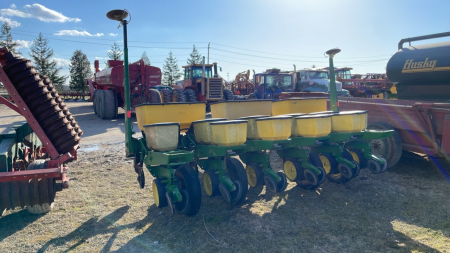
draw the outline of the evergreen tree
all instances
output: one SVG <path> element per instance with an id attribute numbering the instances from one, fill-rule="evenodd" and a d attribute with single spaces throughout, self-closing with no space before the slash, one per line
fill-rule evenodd
<path id="1" fill-rule="evenodd" d="M 151 63 L 148 57 L 146 52 L 144 51 L 141 57 L 143 60 L 145 64 L 146 65 L 152 66 L 151 65 Z"/>
<path id="2" fill-rule="evenodd" d="M 194 44 L 193 46 L 193 50 L 191 54 L 190 53 L 190 57 L 191 58 L 187 59 L 187 63 L 188 65 L 195 64 L 201 64 L 202 62 L 202 58 L 198 51 L 197 50 Z"/>
<path id="3" fill-rule="evenodd" d="M 53 53 L 53 49 L 48 46 L 48 39 L 43 37 L 41 32 L 38 37 L 34 40 L 32 45 L 30 48 L 31 52 L 29 53 L 32 58 L 37 71 L 39 72 L 41 76 L 48 76 L 58 90 L 62 91 L 62 87 L 66 80 L 68 76 L 59 76 L 58 74 L 62 67 L 57 68 L 57 62 L 54 60 L 52 60 Z"/>
<path id="4" fill-rule="evenodd" d="M 123 62 L 122 55 L 123 57 L 123 53 L 117 42 L 113 42 L 115 43 L 111 46 L 111 50 L 109 50 L 107 54 L 110 61 L 111 60 L 122 60 Z M 109 66 L 108 62 L 105 62 L 106 69 L 107 68 L 109 68 Z"/>
<path id="5" fill-rule="evenodd" d="M 166 58 L 165 63 L 163 66 L 163 84 L 167 85 L 171 85 L 176 83 L 176 82 L 182 75 L 178 67 L 177 61 L 176 57 L 173 56 L 172 52 L 170 52 L 168 57 Z"/>
<path id="6" fill-rule="evenodd" d="M 1 28 L 0 41 L 0 48 L 2 48 L 6 46 L 8 48 L 9 52 L 13 53 L 16 57 L 21 56 L 21 53 L 17 51 L 18 43 L 14 41 L 13 40 L 11 33 L 10 34 L 11 27 L 7 21 L 5 21 L 2 26 Z"/>
<path id="7" fill-rule="evenodd" d="M 117 43 L 118 42 L 113 42 L 115 43 L 111 46 L 111 50 L 107 54 L 110 60 L 122 60 L 123 52 L 122 53 L 121 49 Z"/>
<path id="8" fill-rule="evenodd" d="M 86 79 L 92 76 L 92 72 L 91 70 L 90 63 L 86 55 L 80 50 L 76 50 L 71 58 L 71 62 L 69 67 L 70 75 L 71 81 L 70 79 L 69 85 L 71 90 L 79 92 L 85 92 L 87 89 L 86 83 Z"/>
<path id="9" fill-rule="evenodd" d="M 316 66 L 314 64 L 310 67 L 312 68 L 316 68 Z"/>

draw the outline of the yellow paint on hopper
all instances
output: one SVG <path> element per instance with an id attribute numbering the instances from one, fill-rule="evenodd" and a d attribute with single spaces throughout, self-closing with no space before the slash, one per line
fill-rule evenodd
<path id="1" fill-rule="evenodd" d="M 193 127 L 194 129 L 194 133 L 196 142 L 200 144 L 204 144 L 208 145 L 213 144 L 212 141 L 212 133 L 210 125 L 210 123 L 217 121 L 223 121 L 228 119 L 220 118 L 209 118 L 211 119 L 206 119 L 192 122 Z"/>
<path id="2" fill-rule="evenodd" d="M 256 116 L 244 117 L 238 119 L 241 120 L 246 120 L 248 121 L 247 126 L 247 139 L 254 140 L 259 140 L 258 130 L 256 122 L 256 119 L 262 118 L 269 117 L 268 115 L 254 115 Z"/>
<path id="3" fill-rule="evenodd" d="M 331 131 L 331 115 L 308 115 L 296 117 L 297 122 L 298 132 L 301 136 L 306 137 L 312 137 L 316 138 L 319 137 L 323 137 L 329 135 Z"/>
<path id="4" fill-rule="evenodd" d="M 359 132 L 367 128 L 367 111 L 345 111 L 337 114 L 333 114 L 332 119 L 332 132 L 345 133 L 350 133 Z"/>
<path id="5" fill-rule="evenodd" d="M 243 145 L 247 138 L 247 121 L 243 120 L 233 120 L 229 121 L 223 121 L 213 122 L 210 124 L 212 135 L 212 144 L 223 146 L 234 146 Z"/>
<path id="6" fill-rule="evenodd" d="M 234 120 L 242 117 L 246 117 L 256 115 L 271 115 L 272 107 L 272 100 L 243 100 L 241 101 L 227 101 L 215 103 L 210 105 L 211 109 L 211 116 L 214 118 L 226 118 L 230 120 Z"/>
<path id="7" fill-rule="evenodd" d="M 147 124 L 152 124 L 166 122 L 180 122 L 180 128 L 183 129 L 189 128 L 192 122 L 198 120 L 205 119 L 206 107 L 206 103 L 166 103 L 164 104 L 147 104 L 139 105 L 135 107 L 137 122 L 140 130 L 144 131 L 143 126 Z"/>
<path id="8" fill-rule="evenodd" d="M 289 117 L 273 117 L 261 118 L 256 120 L 258 132 L 259 139 L 266 140 L 284 140 L 288 139 L 291 135 L 291 128 L 292 124 L 291 119 L 293 117 L 287 116 Z"/>
<path id="9" fill-rule="evenodd" d="M 287 114 L 298 113 L 310 113 L 320 111 L 327 111 L 327 98 L 303 98 L 301 99 L 291 99 L 276 101 L 272 102 L 272 116 Z"/>

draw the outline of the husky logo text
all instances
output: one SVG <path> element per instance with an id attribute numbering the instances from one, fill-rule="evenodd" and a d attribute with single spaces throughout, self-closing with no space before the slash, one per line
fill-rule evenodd
<path id="1" fill-rule="evenodd" d="M 418 62 L 414 62 L 414 59 L 406 60 L 406 61 L 403 68 L 402 73 L 415 72 L 419 72 L 434 71 L 436 66 L 437 60 L 431 61 L 427 60 L 430 58 L 426 58 L 425 61 Z"/>

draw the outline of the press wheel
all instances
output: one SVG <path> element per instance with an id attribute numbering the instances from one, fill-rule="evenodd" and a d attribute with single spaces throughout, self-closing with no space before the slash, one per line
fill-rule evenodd
<path id="1" fill-rule="evenodd" d="M 377 174 L 381 173 L 382 168 L 375 160 L 371 159 L 369 159 L 368 161 L 367 159 L 367 164 L 368 168 L 373 174 Z"/>
<path id="2" fill-rule="evenodd" d="M 248 163 L 245 169 L 248 181 L 248 183 L 252 188 L 264 186 L 264 174 L 260 166 L 256 163 Z"/>
<path id="3" fill-rule="evenodd" d="M 176 178 L 177 176 L 179 190 L 182 195 L 182 201 L 175 203 L 175 207 L 176 211 L 182 214 L 189 216 L 194 216 L 199 211 L 201 203 L 201 188 L 199 180 L 194 170 L 188 164 L 184 164 L 179 166 L 175 173 Z M 184 198 L 183 193 L 185 196 Z"/>
<path id="4" fill-rule="evenodd" d="M 281 192 L 284 191 L 287 187 L 288 183 L 287 182 L 287 176 L 282 172 L 277 172 L 277 175 L 280 176 L 281 180 L 277 183 L 277 192 Z"/>
<path id="5" fill-rule="evenodd" d="M 271 177 L 267 175 L 264 176 L 264 180 L 266 187 L 266 191 L 268 190 L 274 193 L 277 192 L 277 184 L 275 180 Z"/>
<path id="6" fill-rule="evenodd" d="M 166 196 L 166 189 L 164 185 L 161 181 L 163 181 L 159 178 L 153 180 L 152 188 L 154 201 L 156 206 L 159 208 L 162 208 L 167 206 L 168 204 Z"/>
<path id="7" fill-rule="evenodd" d="M 226 167 L 232 181 L 238 181 L 242 187 L 241 186 L 242 192 L 242 193 L 239 198 L 235 202 L 235 204 L 238 204 L 245 200 L 247 195 L 248 189 L 248 181 L 246 172 L 242 164 L 238 159 L 229 157 L 227 158 L 226 159 Z"/>
<path id="8" fill-rule="evenodd" d="M 203 187 L 206 194 L 211 197 L 213 196 L 217 196 L 220 192 L 219 187 L 219 179 L 217 174 L 215 174 L 213 170 L 206 170 L 203 175 L 202 181 L 203 183 Z"/>
<path id="9" fill-rule="evenodd" d="M 295 182 L 295 181 L 303 179 L 303 169 L 301 164 L 298 160 L 290 158 L 287 158 L 284 162 L 283 166 L 283 170 L 285 175 L 290 181 Z"/>

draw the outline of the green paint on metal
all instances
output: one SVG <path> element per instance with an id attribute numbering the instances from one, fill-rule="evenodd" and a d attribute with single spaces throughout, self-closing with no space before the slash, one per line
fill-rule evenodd
<path id="1" fill-rule="evenodd" d="M 335 112 L 339 112 L 339 108 L 337 104 L 337 96 L 336 87 L 334 70 L 333 61 L 333 55 L 331 55 L 329 56 L 329 60 L 330 84 L 330 107 L 331 111 Z"/>
<path id="2" fill-rule="evenodd" d="M 124 48 L 124 77 L 125 75 L 124 84 L 124 88 L 125 110 L 125 135 L 126 153 L 126 157 L 130 157 L 134 155 L 134 145 L 132 145 L 132 136 L 133 134 L 131 124 L 131 120 L 128 116 L 130 109 L 130 95 L 129 72 L 128 55 L 127 34 L 127 26 L 128 22 L 125 20 L 122 21 L 123 26 Z"/>
<path id="3" fill-rule="evenodd" d="M 225 175 L 220 175 L 219 177 L 219 181 L 223 184 L 224 184 L 227 189 L 231 192 L 236 190 L 236 186 L 235 185 L 229 177 Z"/>

